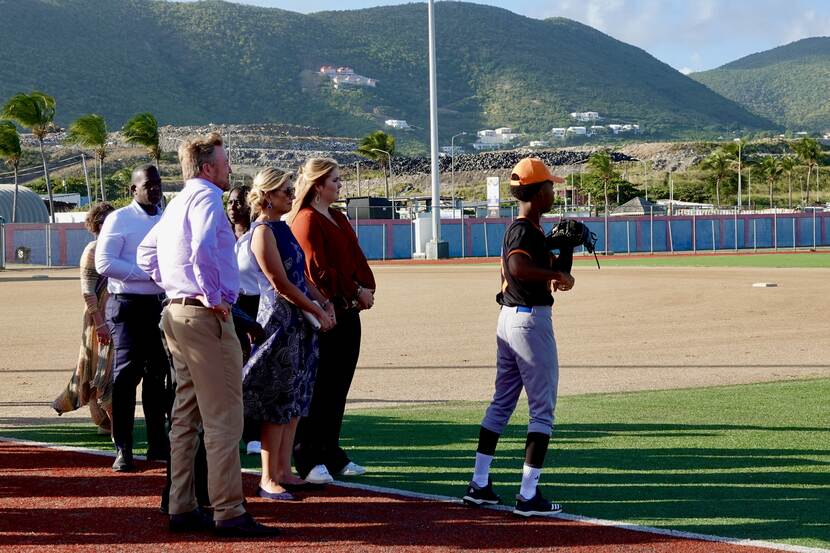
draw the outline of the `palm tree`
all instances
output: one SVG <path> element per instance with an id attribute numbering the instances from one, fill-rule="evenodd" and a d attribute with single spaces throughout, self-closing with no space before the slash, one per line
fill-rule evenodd
<path id="1" fill-rule="evenodd" d="M 55 131 L 54 120 L 56 105 L 55 99 L 41 92 L 35 91 L 28 94 L 18 93 L 8 100 L 0 113 L 0 117 L 14 121 L 23 127 L 31 129 L 32 133 L 38 141 L 42 159 L 44 175 L 49 201 L 49 207 L 51 222 L 55 222 L 53 195 L 44 151 L 43 142 L 46 135 Z"/>
<path id="2" fill-rule="evenodd" d="M 0 155 L 13 170 L 14 174 L 14 188 L 12 210 L 12 223 L 16 223 L 17 204 L 18 194 L 18 171 L 22 153 L 20 142 L 20 138 L 16 126 L 10 121 L 0 121 Z"/>
<path id="3" fill-rule="evenodd" d="M 124 124 L 121 131 L 127 143 L 143 146 L 147 148 L 149 157 L 155 161 L 157 169 L 160 169 L 160 164 L 161 152 L 159 143 L 160 139 L 157 119 L 150 113 L 146 112 L 134 116 Z"/>
<path id="4" fill-rule="evenodd" d="M 715 151 L 702 161 L 702 167 L 710 171 L 715 181 L 716 189 L 716 202 L 718 207 L 721 207 L 720 190 L 721 182 L 729 175 L 733 161 L 731 155 L 722 149 Z"/>
<path id="5" fill-rule="evenodd" d="M 101 115 L 93 114 L 88 114 L 80 117 L 71 124 L 68 129 L 67 142 L 91 149 L 98 163 L 100 188 L 102 201 L 107 201 L 104 182 L 103 171 L 103 164 L 107 154 L 107 131 L 105 119 Z"/>
<path id="6" fill-rule="evenodd" d="M 764 156 L 758 164 L 761 173 L 767 182 L 769 189 L 769 204 L 771 209 L 773 206 L 773 190 L 775 184 L 784 171 L 784 169 L 781 164 L 780 160 L 773 156 Z"/>
<path id="7" fill-rule="evenodd" d="M 357 150 L 357 153 L 362 156 L 380 162 L 384 174 L 386 194 L 387 199 L 389 196 L 389 189 L 387 169 L 384 161 L 388 161 L 391 170 L 391 157 L 395 152 L 395 138 L 381 130 L 378 130 L 364 137 Z"/>
<path id="8" fill-rule="evenodd" d="M 794 169 L 797 164 L 797 160 L 794 156 L 787 155 L 780 158 L 780 164 L 783 171 L 787 173 L 788 179 L 788 208 L 792 209 L 792 174 Z"/>
<path id="9" fill-rule="evenodd" d="M 809 181 L 813 168 L 817 168 L 819 161 L 824 156 L 820 144 L 814 139 L 806 137 L 792 144 L 792 147 L 798 157 L 807 168 L 807 178 L 806 182 L 807 196 L 807 202 L 809 202 L 810 190 Z M 816 197 L 818 201 L 818 188 L 817 186 Z M 818 185 L 818 177 L 816 180 Z"/>
<path id="10" fill-rule="evenodd" d="M 588 164 L 596 178 L 603 182 L 605 207 L 607 213 L 609 205 L 608 198 L 608 185 L 619 176 L 614 169 L 614 163 L 609 151 L 600 151 L 591 155 L 588 160 Z"/>

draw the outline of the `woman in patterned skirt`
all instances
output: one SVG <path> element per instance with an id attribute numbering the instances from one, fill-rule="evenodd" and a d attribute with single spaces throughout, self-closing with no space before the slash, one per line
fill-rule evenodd
<path id="1" fill-rule="evenodd" d="M 114 211 L 114 207 L 108 203 L 100 203 L 91 208 L 85 219 L 85 227 L 97 238 L 88 244 L 81 255 L 80 266 L 81 291 L 85 303 L 82 338 L 79 359 L 70 381 L 62 393 L 53 401 L 52 406 L 58 415 L 78 409 L 88 404 L 93 422 L 98 426 L 100 433 L 109 434 L 111 430 L 111 379 L 112 351 L 110 347 L 111 338 L 104 316 L 104 311 L 107 298 L 107 278 L 98 274 L 95 268 L 95 250 L 98 234 L 105 218 Z"/>
<path id="2" fill-rule="evenodd" d="M 308 484 L 291 472 L 291 456 L 295 431 L 299 418 L 307 414 L 311 399 L 318 358 L 317 333 L 305 316 L 304 311 L 318 320 L 321 331 L 327 331 L 335 325 L 333 308 L 314 286 L 306 281 L 304 252 L 281 217 L 290 211 L 294 197 L 293 174 L 269 167 L 255 177 L 249 201 L 253 216 L 251 250 L 258 264 L 261 296 L 257 320 L 265 331 L 266 339 L 253 353 L 244 368 L 243 397 L 245 418 L 261 421 L 261 444 L 262 474 L 257 496 L 277 500 L 294 500 L 291 490 L 300 490 Z"/>

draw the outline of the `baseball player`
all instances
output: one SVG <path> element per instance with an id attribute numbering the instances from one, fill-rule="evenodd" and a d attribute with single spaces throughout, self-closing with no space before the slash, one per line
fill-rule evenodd
<path id="1" fill-rule="evenodd" d="M 489 473 L 499 438 L 513 413 L 523 387 L 527 392 L 530 417 L 521 485 L 513 513 L 521 516 L 548 515 L 561 511 L 561 506 L 545 499 L 537 488 L 552 429 L 558 382 L 558 357 L 552 322 L 553 291 L 568 291 L 574 286 L 574 280 L 570 273 L 572 251 L 566 251 L 558 259 L 550 253 L 540 222 L 541 215 L 549 210 L 554 200 L 553 183 L 565 181 L 551 174 L 542 161 L 536 158 L 525 158 L 513 168 L 509 189 L 519 203 L 519 214 L 505 233 L 501 256 L 502 289 L 495 299 L 501 306 L 497 329 L 497 371 L 494 395 L 481 424 L 473 477 L 463 498 L 469 505 L 492 505 L 501 503 L 500 497 L 495 493 Z"/>

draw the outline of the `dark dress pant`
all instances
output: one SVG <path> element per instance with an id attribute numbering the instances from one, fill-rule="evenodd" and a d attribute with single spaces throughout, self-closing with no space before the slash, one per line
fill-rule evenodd
<path id="1" fill-rule="evenodd" d="M 106 312 L 114 347 L 112 409 L 112 431 L 113 441 L 118 449 L 132 452 L 134 420 L 137 386 L 142 381 L 142 402 L 146 426 L 148 450 L 157 456 L 169 455 L 169 444 L 166 425 L 172 399 L 168 385 L 170 377 L 170 365 L 162 341 L 159 325 L 162 307 L 162 296 L 137 294 L 113 294 L 107 303 Z"/>
<path id="2" fill-rule="evenodd" d="M 340 436 L 347 397 L 359 358 L 361 334 L 361 325 L 358 309 L 337 311 L 337 324 L 331 331 L 319 334 L 319 363 L 309 413 L 300 420 L 295 438 L 294 451 L 295 468 L 302 478 L 315 466 L 323 463 L 334 477 L 351 461 L 340 445 Z"/>

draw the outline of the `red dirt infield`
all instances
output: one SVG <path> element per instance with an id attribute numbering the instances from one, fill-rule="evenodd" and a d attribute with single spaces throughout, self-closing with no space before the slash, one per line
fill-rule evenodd
<path id="1" fill-rule="evenodd" d="M 704 552 L 766 552 L 770 549 L 686 539 L 558 519 L 519 519 L 507 513 L 430 500 L 409 498 L 336 486 L 293 503 L 274 503 L 256 498 L 249 499 L 248 509 L 262 522 L 279 526 L 284 532 L 278 539 L 238 541 L 216 538 L 210 534 L 170 534 L 166 529 L 166 517 L 158 511 L 159 494 L 164 482 L 164 467 L 159 463 L 138 463 L 143 472 L 117 475 L 110 470 L 110 457 L 0 441 L 0 551 L 131 551 L 287 551 L 376 552 L 387 551 L 427 552 L 470 550 L 507 551 L 652 552 L 681 553 Z M 259 479 L 254 475 L 244 475 L 245 492 L 251 497 Z"/>

